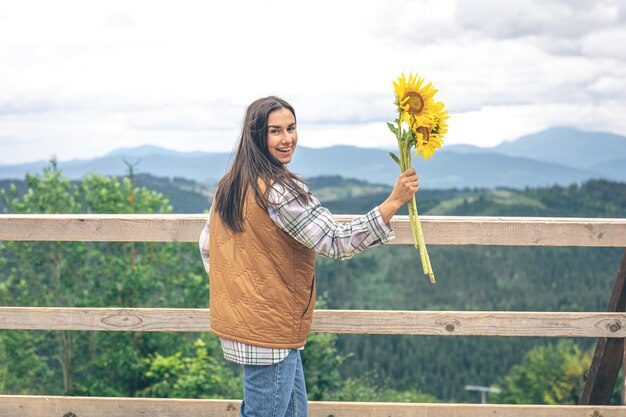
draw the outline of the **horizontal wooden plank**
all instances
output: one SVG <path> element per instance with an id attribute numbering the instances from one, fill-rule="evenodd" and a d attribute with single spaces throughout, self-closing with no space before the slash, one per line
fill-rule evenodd
<path id="1" fill-rule="evenodd" d="M 495 245 L 518 246 L 591 246 L 626 247 L 626 219 L 553 218 L 488 217 L 420 216 L 427 245 Z M 207 218 L 206 214 L 187 215 L 0 215 L 0 240 L 53 241 L 111 241 L 196 242 Z M 391 244 L 412 244 L 408 216 L 395 216 L 391 222 L 397 236 Z M 339 221 L 350 221 L 354 216 L 340 215 L 335 217 Z"/>
<path id="2" fill-rule="evenodd" d="M 555 337 L 626 337 L 626 313 L 513 312 L 411 311 L 366 310 L 315 310 L 312 331 L 320 333 L 355 334 L 397 334 L 463 336 L 532 336 Z M 125 308 L 74 308 L 52 307 L 0 307 L 0 329 L 47 330 L 139 331 L 206 332 L 210 331 L 209 309 Z"/>
<path id="3" fill-rule="evenodd" d="M 197 241 L 208 215 L 0 215 L 0 240 L 31 241 L 110 241 L 127 242 L 134 241 L 157 242 L 188 242 Z"/>
<path id="4" fill-rule="evenodd" d="M 516 312 L 444 311 L 399 311 L 343 310 L 316 310 L 312 328 L 314 332 L 333 333 L 398 334 L 464 336 L 534 336 L 557 337 L 597 337 L 601 334 L 612 337 L 626 337 L 626 313 L 616 313 Z"/>
<path id="5" fill-rule="evenodd" d="M 15 417 L 132 417 L 136 416 L 175 417 L 235 417 L 239 416 L 240 400 L 159 399 L 139 398 L 70 397 L 50 396 L 24 396 L 0 395 L 0 415 Z M 316 402 L 309 402 L 309 416 L 314 417 L 455 417 L 591 417 L 623 417 L 626 413 L 626 406 L 558 406 L 534 405 L 459 404 L 429 403 L 396 403 Z"/>

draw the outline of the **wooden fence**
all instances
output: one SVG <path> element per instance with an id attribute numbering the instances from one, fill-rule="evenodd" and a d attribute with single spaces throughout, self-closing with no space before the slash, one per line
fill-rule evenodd
<path id="1" fill-rule="evenodd" d="M 419 404 L 385 403 L 310 402 L 310 415 L 314 417 L 399 416 L 449 417 L 474 416 L 625 417 L 626 406 L 607 406 L 608 399 L 624 357 L 626 334 L 626 254 L 625 250 L 607 312 L 498 312 L 315 310 L 312 331 L 331 333 L 442 335 L 447 336 L 527 336 L 599 338 L 581 405 L 570 406 L 468 404 Z M 431 245 L 585 246 L 626 248 L 626 219 L 526 218 L 498 217 L 446 217 L 422 216 L 425 239 Z M 0 240 L 43 241 L 196 242 L 207 215 L 0 215 Z M 20 307 L 0 307 L 0 329 L 61 330 L 205 332 L 210 330 L 209 309 Z M 169 416 L 173 417 L 238 416 L 239 400 L 215 400 L 34 396 L 0 395 L 0 416 L 23 417 Z M 412 244 L 407 216 L 397 216 L 391 222 L 397 234 L 393 244 Z M 336 216 L 339 221 L 349 220 L 354 216 Z"/>

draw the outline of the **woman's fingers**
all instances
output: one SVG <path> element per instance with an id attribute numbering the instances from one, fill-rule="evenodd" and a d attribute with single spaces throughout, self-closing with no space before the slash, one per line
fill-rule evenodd
<path id="1" fill-rule="evenodd" d="M 399 177 L 404 180 L 406 185 L 412 188 L 415 188 L 419 186 L 419 179 L 416 173 L 415 169 L 411 168 L 402 173 L 403 174 Z"/>
<path id="2" fill-rule="evenodd" d="M 399 175 L 390 196 L 379 206 L 384 222 L 387 223 L 400 207 L 404 204 L 408 202 L 417 191 L 419 187 L 419 179 L 414 168 L 410 168 Z"/>
<path id="3" fill-rule="evenodd" d="M 419 179 L 414 169 L 410 168 L 402 173 L 398 178 L 392 194 L 395 198 L 403 204 L 410 200 L 417 191 L 419 187 Z"/>

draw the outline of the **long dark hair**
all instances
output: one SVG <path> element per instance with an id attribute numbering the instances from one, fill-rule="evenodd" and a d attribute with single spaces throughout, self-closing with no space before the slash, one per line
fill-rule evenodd
<path id="1" fill-rule="evenodd" d="M 301 186 L 302 180 L 296 175 L 290 171 L 270 153 L 267 145 L 268 137 L 268 117 L 271 112 L 281 109 L 288 109 L 296 119 L 294 108 L 283 99 L 273 96 L 269 96 L 257 100 L 248 106 L 245 116 L 234 159 L 228 171 L 218 183 L 213 206 L 226 226 L 234 232 L 243 232 L 243 210 L 247 193 L 250 188 L 253 192 L 257 204 L 267 211 L 269 188 L 274 184 L 279 185 L 296 194 L 300 200 L 306 203 L 309 199 L 309 195 Z M 265 185 L 262 189 L 258 181 Z"/>

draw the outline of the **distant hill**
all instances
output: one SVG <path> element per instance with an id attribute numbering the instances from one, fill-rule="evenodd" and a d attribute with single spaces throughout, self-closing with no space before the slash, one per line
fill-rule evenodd
<path id="1" fill-rule="evenodd" d="M 420 161 L 414 164 L 420 175 L 420 181 L 429 188 L 476 187 L 504 187 L 518 188 L 547 186 L 557 184 L 563 185 L 580 182 L 594 178 L 599 178 L 603 176 L 590 170 L 578 169 L 554 163 L 549 163 L 521 157 L 512 157 L 491 153 L 460 154 L 452 152 L 441 152 L 438 156 L 427 161 Z"/>
<path id="2" fill-rule="evenodd" d="M 212 183 L 219 179 L 226 169 L 231 154 L 224 153 L 206 153 L 196 152 L 189 154 L 154 147 L 150 147 L 149 153 L 143 153 L 137 148 L 125 150 L 117 150 L 102 157 L 86 160 L 59 161 L 58 165 L 69 178 L 77 179 L 90 172 L 96 172 L 103 175 L 124 175 L 129 171 L 126 162 L 134 164 L 138 161 L 135 171 L 149 173 L 156 176 L 175 177 L 182 177 L 205 183 Z M 0 178 L 23 178 L 26 172 L 40 172 L 44 166 L 49 165 L 46 160 L 33 163 L 5 166 L 0 166 Z M 155 148 L 161 150 L 156 152 Z"/>
<path id="3" fill-rule="evenodd" d="M 444 148 L 433 158 L 426 161 L 416 157 L 413 164 L 420 176 L 422 188 L 505 187 L 517 188 L 572 184 L 594 179 L 626 180 L 626 137 L 600 132 L 584 132 L 576 129 L 559 127 L 550 129 L 490 148 L 482 148 L 469 145 L 454 145 Z M 86 160 L 63 161 L 58 164 L 70 178 L 78 178 L 92 171 L 105 175 L 124 175 L 127 171 L 127 164 L 137 163 L 136 172 L 143 172 L 162 177 L 181 177 L 207 184 L 215 183 L 225 172 L 231 157 L 230 153 L 180 152 L 152 146 L 144 146 L 136 148 L 116 150 L 102 157 Z M 304 177 L 335 175 L 381 184 L 393 185 L 399 173 L 399 169 L 391 159 L 387 150 L 346 146 L 337 146 L 316 149 L 300 146 L 290 167 L 295 172 Z M 23 178 L 26 171 L 40 171 L 46 161 L 25 164 L 0 166 L 0 178 Z"/>
<path id="4" fill-rule="evenodd" d="M 491 152 L 494 148 L 485 148 L 467 144 L 457 144 L 455 145 L 447 145 L 440 150 L 443 151 L 448 152 L 463 153 L 474 153 Z"/>
<path id="5" fill-rule="evenodd" d="M 555 127 L 534 134 L 523 136 L 513 141 L 506 141 L 494 147 L 492 151 L 504 155 L 531 158 L 541 161 L 557 163 L 577 168 L 589 168 L 607 161 L 617 159 L 626 159 L 626 137 L 600 132 L 588 132 L 566 127 Z"/>
<path id="6" fill-rule="evenodd" d="M 623 181 L 626 176 L 626 158 L 622 158 L 620 159 L 615 159 L 595 164 L 590 168 L 594 171 L 602 174 L 604 178 Z"/>
<path id="7" fill-rule="evenodd" d="M 468 144 L 451 145 L 443 147 L 441 152 L 451 152 L 465 154 L 495 153 L 508 156 L 519 157 L 564 165 L 579 169 L 589 169 L 593 171 L 602 172 L 602 165 L 609 161 L 619 159 L 626 159 L 626 137 L 602 132 L 589 132 L 567 127 L 555 127 L 524 136 L 512 141 L 505 141 L 494 147 L 484 148 Z"/>

